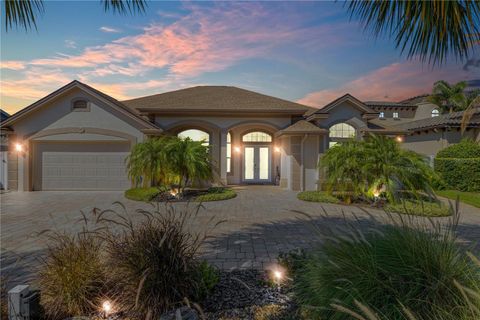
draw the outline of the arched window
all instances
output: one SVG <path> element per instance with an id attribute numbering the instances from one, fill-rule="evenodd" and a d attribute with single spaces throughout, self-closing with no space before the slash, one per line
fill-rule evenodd
<path id="1" fill-rule="evenodd" d="M 344 123 L 340 123 L 333 125 L 329 130 L 329 137 L 332 138 L 352 138 L 356 136 L 355 128 L 348 124 Z"/>
<path id="2" fill-rule="evenodd" d="M 440 113 L 438 109 L 433 109 L 431 112 L 431 117 L 436 117 L 440 115 Z"/>
<path id="3" fill-rule="evenodd" d="M 178 133 L 178 137 L 182 139 L 190 138 L 191 140 L 196 141 L 203 141 L 203 145 L 208 146 L 209 144 L 209 135 L 208 133 L 201 130 L 195 129 L 189 129 Z"/>
<path id="4" fill-rule="evenodd" d="M 242 140 L 244 142 L 272 142 L 272 136 L 264 132 L 257 131 L 255 132 L 251 132 L 247 134 L 243 135 Z"/>
<path id="5" fill-rule="evenodd" d="M 231 171 L 231 156 L 232 152 L 231 141 L 231 135 L 229 131 L 227 134 L 226 148 L 227 172 L 228 173 L 232 172 Z"/>

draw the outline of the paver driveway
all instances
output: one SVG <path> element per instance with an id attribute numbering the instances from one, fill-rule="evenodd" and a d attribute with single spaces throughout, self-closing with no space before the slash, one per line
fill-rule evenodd
<path id="1" fill-rule="evenodd" d="M 320 240 L 311 222 L 294 210 L 308 213 L 319 228 L 341 225 L 344 214 L 347 219 L 353 219 L 354 214 L 359 217 L 363 226 L 367 227 L 379 222 L 372 221 L 360 208 L 304 202 L 296 199 L 296 192 L 288 191 L 272 186 L 235 187 L 239 195 L 234 199 L 225 201 L 205 203 L 205 208 L 191 226 L 196 230 L 202 229 L 213 215 L 216 220 L 227 220 L 211 232 L 213 236 L 203 248 L 203 256 L 214 264 L 224 269 L 253 267 L 266 268 L 274 262 L 279 252 L 283 252 L 296 248 L 309 248 Z M 26 281 L 32 274 L 39 258 L 46 246 L 44 238 L 35 234 L 45 229 L 66 230 L 72 233 L 83 225 L 77 221 L 81 218 L 81 211 L 88 213 L 94 208 L 109 209 L 116 200 L 122 202 L 134 218 L 141 215 L 133 213 L 139 208 L 150 208 L 146 204 L 125 199 L 122 192 L 29 192 L 21 193 L 14 192 L 1 195 L 1 259 L 3 275 L 10 275 L 10 282 Z M 462 215 L 458 231 L 461 239 L 469 243 L 476 243 L 480 238 L 480 210 L 463 204 L 461 208 Z M 379 210 L 368 209 L 371 214 L 381 220 L 386 216 Z M 177 203 L 176 207 L 181 210 L 185 204 Z M 325 211 L 329 217 L 321 217 Z"/>

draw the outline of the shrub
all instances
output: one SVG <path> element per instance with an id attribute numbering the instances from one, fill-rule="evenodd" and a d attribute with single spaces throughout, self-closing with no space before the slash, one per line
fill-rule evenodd
<path id="1" fill-rule="evenodd" d="M 451 145 L 443 149 L 438 152 L 436 157 L 441 158 L 480 158 L 480 144 L 470 139 L 462 139 L 459 143 Z"/>
<path id="2" fill-rule="evenodd" d="M 235 191 L 229 188 L 217 187 L 211 187 L 213 188 L 209 188 L 208 192 L 205 194 L 197 196 L 195 201 L 200 202 L 217 201 L 231 199 L 231 198 L 235 198 L 237 194 L 236 193 Z"/>
<path id="3" fill-rule="evenodd" d="M 158 195 L 162 192 L 162 189 L 155 187 L 148 187 L 146 188 L 133 188 L 125 191 L 125 194 L 124 194 L 126 198 L 131 200 L 148 202 L 151 201 Z"/>
<path id="4" fill-rule="evenodd" d="M 440 202 L 433 202 L 410 200 L 406 200 L 399 203 L 387 204 L 385 208 L 386 211 L 404 214 L 413 215 L 432 217 L 437 217 L 448 216 L 452 214 L 450 207 Z"/>
<path id="5" fill-rule="evenodd" d="M 464 191 L 480 191 L 480 144 L 470 139 L 463 139 L 460 143 L 452 145 L 438 152 L 434 162 L 435 171 L 443 178 L 445 184 L 444 188 L 449 188 Z"/>
<path id="6" fill-rule="evenodd" d="M 38 285 L 41 292 L 41 303 L 48 318 L 55 319 L 63 319 L 67 317 L 90 315 L 98 305 L 99 301 L 106 291 L 106 268 L 100 255 L 101 243 L 95 235 L 86 231 L 73 236 L 57 232 L 49 234 L 49 243 L 45 259 L 41 263 L 38 275 Z"/>
<path id="7" fill-rule="evenodd" d="M 293 274 L 295 296 L 304 310 L 308 310 L 309 319 L 345 320 L 354 318 L 359 319 L 423 319 L 459 320 L 476 319 L 480 318 L 480 266 L 476 265 L 460 248 L 455 242 L 456 217 L 449 225 L 436 225 L 415 224 L 413 219 L 392 219 L 393 224 L 364 234 L 357 227 L 341 233 L 337 228 L 329 233 L 319 250 L 312 253 L 302 262 L 302 266 Z M 364 317 L 352 317 L 352 312 L 370 314 Z"/>
<path id="8" fill-rule="evenodd" d="M 305 191 L 297 193 L 297 198 L 304 201 L 320 202 L 327 203 L 339 203 L 339 199 L 331 195 L 326 192 L 318 191 Z"/>
<path id="9" fill-rule="evenodd" d="M 191 300 L 199 294 L 204 279 L 198 277 L 198 268 L 199 264 L 196 258 L 196 254 L 207 234 L 196 234 L 189 232 L 188 228 L 199 211 L 200 207 L 193 211 L 186 209 L 178 213 L 173 206 L 167 205 L 151 211 L 137 210 L 145 217 L 141 222 L 135 223 L 127 216 L 116 214 L 114 218 L 104 218 L 108 222 L 114 219 L 121 228 L 119 232 L 108 231 L 105 236 L 107 243 L 106 247 L 109 265 L 114 266 L 111 272 L 111 279 L 115 286 L 113 291 L 124 311 L 130 311 L 139 316 L 154 319 L 180 302 L 185 299 Z"/>
<path id="10" fill-rule="evenodd" d="M 434 162 L 435 170 L 440 174 L 448 188 L 463 191 L 480 191 L 480 158 L 468 158 L 464 159 L 444 158 L 435 158 Z"/>
<path id="11" fill-rule="evenodd" d="M 208 296 L 219 281 L 220 278 L 218 270 L 207 262 L 203 260 L 198 266 L 197 270 L 197 274 L 198 278 L 199 288 L 197 296 L 198 299 L 202 299 Z"/>

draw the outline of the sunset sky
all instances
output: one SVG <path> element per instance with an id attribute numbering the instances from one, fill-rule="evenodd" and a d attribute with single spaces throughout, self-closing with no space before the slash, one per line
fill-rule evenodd
<path id="1" fill-rule="evenodd" d="M 437 80 L 455 81 L 480 79 L 480 67 L 464 68 L 465 61 L 451 61 L 441 67 L 432 68 L 417 61 L 407 61 L 386 36 L 376 39 L 362 29 L 356 20 L 350 20 L 342 2 L 149 2 L 146 14 L 133 16 L 105 13 L 99 1 L 79 2 L 45 2 L 45 12 L 37 21 L 38 30 L 26 32 L 20 28 L 5 32 L 2 18 L 1 47 L 1 108 L 12 114 L 76 78 L 120 100 L 163 92 L 198 85 L 231 85 L 318 107 L 347 92 L 365 100 L 386 100 L 395 101 L 431 91 L 432 84 Z"/>

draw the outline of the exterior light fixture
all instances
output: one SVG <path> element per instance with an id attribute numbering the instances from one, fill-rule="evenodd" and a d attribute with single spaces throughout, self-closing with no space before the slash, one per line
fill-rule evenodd
<path id="1" fill-rule="evenodd" d="M 234 148 L 235 152 L 240 153 L 241 150 L 240 147 L 236 147 Z"/>
<path id="2" fill-rule="evenodd" d="M 15 146 L 15 150 L 20 153 L 24 151 L 24 148 L 22 144 L 20 143 L 16 143 Z"/>
<path id="3" fill-rule="evenodd" d="M 278 270 L 275 270 L 273 274 L 276 281 L 279 282 L 282 280 L 283 276 L 282 272 Z"/>
<path id="4" fill-rule="evenodd" d="M 403 142 L 403 140 L 404 140 L 402 136 L 398 136 L 394 139 L 399 143 Z"/>
<path id="5" fill-rule="evenodd" d="M 274 146 L 274 150 L 277 154 L 278 153 L 282 150 L 280 148 L 276 146 L 275 148 Z"/>
<path id="6" fill-rule="evenodd" d="M 102 306 L 102 310 L 104 314 L 104 315 L 106 319 L 111 312 L 112 310 L 112 305 L 110 301 L 107 300 L 103 302 Z"/>

